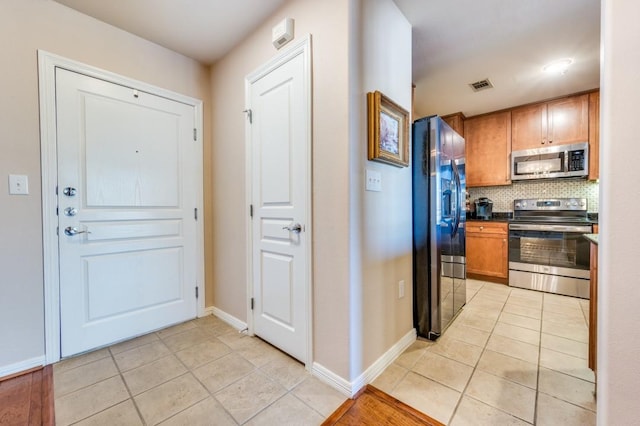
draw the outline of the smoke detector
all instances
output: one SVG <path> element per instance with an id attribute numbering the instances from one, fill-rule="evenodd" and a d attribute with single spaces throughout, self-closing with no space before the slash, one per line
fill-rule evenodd
<path id="1" fill-rule="evenodd" d="M 272 42 L 275 47 L 279 49 L 294 38 L 294 20 L 291 18 L 286 18 L 275 26 L 272 30 Z"/>
<path id="2" fill-rule="evenodd" d="M 475 92 L 490 89 L 494 87 L 493 85 L 487 77 L 486 79 L 480 80 L 469 84 L 469 85 L 473 90 Z"/>

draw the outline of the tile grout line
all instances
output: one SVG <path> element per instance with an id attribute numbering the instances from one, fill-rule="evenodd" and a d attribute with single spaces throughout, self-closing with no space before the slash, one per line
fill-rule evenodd
<path id="1" fill-rule="evenodd" d="M 169 349 L 178 361 L 185 367 L 187 371 L 205 390 L 210 397 L 217 402 L 220 406 L 229 416 L 232 419 L 237 423 L 238 423 L 232 415 L 227 409 L 214 395 L 208 388 L 193 372 L 176 354 L 172 349 Z M 163 420 L 162 422 L 166 421 L 174 417 L 205 400 L 206 398 L 198 401 L 182 410 Z M 217 336 L 210 336 L 217 340 L 221 343 L 228 347 L 232 351 L 229 353 L 235 353 L 235 349 L 226 344 L 218 339 Z M 214 362 L 228 355 L 226 354 L 210 362 Z M 223 388 L 224 389 L 232 384 L 245 377 L 246 375 Z M 199 368 L 209 363 L 205 363 L 194 368 Z M 201 327 L 197 324 L 193 324 L 197 327 Z M 164 343 L 161 336 L 158 336 L 163 342 Z M 180 334 L 179 332 L 174 335 Z"/>
<path id="2" fill-rule="evenodd" d="M 470 395 L 467 395 L 466 392 L 470 383 L 471 379 L 477 370 L 479 362 L 487 349 L 488 342 L 494 334 L 495 329 L 503 312 L 507 302 L 512 293 L 512 289 L 510 289 L 506 298 L 492 328 L 479 356 L 474 367 L 471 375 L 464 389 L 461 393 L 460 397 L 449 420 L 450 423 L 457 412 L 463 397 L 466 396 L 501 412 L 511 417 L 522 420 L 526 423 L 530 424 L 530 423 L 519 417 L 503 410 L 497 407 L 495 407 L 477 399 Z M 502 379 L 528 388 L 528 387 L 513 381 L 506 378 L 502 378 L 499 376 L 494 376 Z M 471 302 L 485 285 L 483 284 L 478 291 L 477 291 L 469 302 Z M 533 403 L 537 403 L 537 381 L 536 384 L 536 401 Z M 534 407 L 534 425 L 535 423 L 535 405 Z M 492 373 L 486 372 L 488 374 L 493 375 Z"/>
<path id="3" fill-rule="evenodd" d="M 112 351 L 110 346 L 108 350 L 113 362 L 115 365 L 121 379 L 129 395 L 129 399 L 132 403 L 143 425 L 146 425 L 147 423 L 141 412 L 141 411 L 132 393 L 130 388 L 125 379 L 122 371 L 115 359 L 115 356 Z M 158 338 L 157 333 L 153 332 Z M 140 345 L 143 346 L 145 345 Z"/>

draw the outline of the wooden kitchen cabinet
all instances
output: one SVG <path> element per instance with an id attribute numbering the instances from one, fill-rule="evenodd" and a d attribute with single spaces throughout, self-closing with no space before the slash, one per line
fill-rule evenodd
<path id="1" fill-rule="evenodd" d="M 589 171 L 588 180 L 595 180 L 599 178 L 599 145 L 600 127 L 599 123 L 600 101 L 599 91 L 595 92 L 589 93 Z"/>
<path id="2" fill-rule="evenodd" d="M 511 111 L 506 111 L 482 115 L 464 120 L 464 136 L 466 143 L 466 183 L 467 187 L 506 185 L 511 184 L 510 173 L 511 135 Z"/>
<path id="3" fill-rule="evenodd" d="M 460 135 L 464 137 L 464 126 L 465 116 L 461 111 L 456 113 L 447 115 L 441 117 L 452 129 Z"/>
<path id="4" fill-rule="evenodd" d="M 508 224 L 504 222 L 468 221 L 466 231 L 466 249 L 467 273 L 470 278 L 478 278 L 506 284 L 508 277 Z"/>
<path id="5" fill-rule="evenodd" d="M 512 134 L 511 147 L 513 151 L 589 141 L 589 94 L 582 94 L 547 102 L 524 106 L 512 110 Z"/>

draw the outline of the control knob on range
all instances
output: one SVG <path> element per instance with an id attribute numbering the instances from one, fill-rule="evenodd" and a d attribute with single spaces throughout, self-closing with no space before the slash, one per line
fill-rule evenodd
<path id="1" fill-rule="evenodd" d="M 515 208 L 518 209 L 521 207 L 521 203 L 517 202 L 515 205 Z"/>

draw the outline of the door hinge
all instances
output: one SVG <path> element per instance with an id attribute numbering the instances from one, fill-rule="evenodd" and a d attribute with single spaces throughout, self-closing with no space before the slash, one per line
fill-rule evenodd
<path id="1" fill-rule="evenodd" d="M 250 301 L 251 310 L 254 310 L 254 298 L 251 298 Z"/>
<path id="2" fill-rule="evenodd" d="M 246 109 L 242 111 L 246 113 L 249 120 L 250 124 L 252 124 L 252 110 L 250 109 Z"/>
<path id="3" fill-rule="evenodd" d="M 252 219 L 253 215 L 253 206 L 251 203 L 250 208 L 250 216 Z"/>
<path id="4" fill-rule="evenodd" d="M 198 218 L 198 209 L 196 208 L 194 208 L 194 218 L 197 222 Z"/>
<path id="5" fill-rule="evenodd" d="M 59 227 L 56 227 L 56 235 L 59 236 Z"/>
<path id="6" fill-rule="evenodd" d="M 193 137 L 194 141 L 197 141 L 197 130 L 195 127 L 193 130 Z"/>
<path id="7" fill-rule="evenodd" d="M 195 288 L 195 296 L 197 300 L 199 297 L 199 289 L 197 285 Z"/>
<path id="8" fill-rule="evenodd" d="M 56 207 L 56 216 L 59 216 L 59 209 L 60 208 Z"/>

